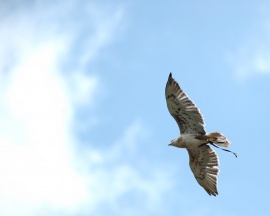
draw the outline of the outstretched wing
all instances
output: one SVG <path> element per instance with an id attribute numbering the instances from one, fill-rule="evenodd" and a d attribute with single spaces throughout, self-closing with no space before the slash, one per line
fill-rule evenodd
<path id="1" fill-rule="evenodd" d="M 191 149 L 187 149 L 189 154 L 190 160 L 189 164 L 192 171 L 197 181 L 206 191 L 209 195 L 214 195 L 214 196 L 218 195 L 217 186 L 217 176 L 220 170 L 216 167 L 220 164 L 219 163 L 218 157 L 214 150 L 212 149 L 207 145 L 203 145 L 203 146 L 197 148 Z"/>
<path id="2" fill-rule="evenodd" d="M 200 134 L 205 134 L 204 125 L 204 121 L 202 115 L 201 115 L 199 110 L 196 106 L 188 97 L 182 90 L 177 82 L 172 78 L 172 74 L 170 73 L 166 86 L 165 90 L 165 94 L 167 103 L 167 106 L 170 113 L 176 121 L 179 127 L 181 133 Z"/>

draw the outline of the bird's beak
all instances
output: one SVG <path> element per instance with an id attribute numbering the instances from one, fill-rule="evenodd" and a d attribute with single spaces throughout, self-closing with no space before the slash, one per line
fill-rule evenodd
<path id="1" fill-rule="evenodd" d="M 168 146 L 171 146 L 173 144 L 168 144 Z"/>

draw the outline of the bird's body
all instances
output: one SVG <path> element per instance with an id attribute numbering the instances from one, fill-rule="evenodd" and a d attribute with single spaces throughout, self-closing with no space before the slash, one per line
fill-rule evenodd
<path id="1" fill-rule="evenodd" d="M 218 194 L 217 187 L 217 177 L 219 170 L 217 167 L 219 163 L 218 157 L 214 150 L 210 148 L 208 144 L 216 145 L 225 147 L 229 147 L 230 143 L 225 136 L 224 136 L 219 132 L 206 133 L 204 127 L 204 120 L 199 110 L 196 106 L 187 96 L 182 90 L 177 82 L 172 77 L 171 72 L 166 85 L 165 92 L 168 110 L 174 119 L 175 119 L 179 127 L 181 136 L 171 141 L 169 145 L 181 148 L 186 148 L 188 152 L 190 160 L 189 163 L 191 169 L 197 181 L 206 191 L 210 195 L 216 196 Z"/>
<path id="2" fill-rule="evenodd" d="M 207 142 L 208 141 L 204 140 L 196 139 L 196 135 L 190 134 L 182 134 L 181 136 L 173 140 L 172 141 L 169 145 L 171 145 L 180 148 L 196 148 Z"/>
<path id="3" fill-rule="evenodd" d="M 200 147 L 205 144 L 212 143 L 212 142 L 217 144 L 218 145 L 228 147 L 230 143 L 221 133 L 217 132 L 213 132 L 211 133 L 202 135 L 194 134 L 190 134 L 184 133 L 180 135 L 181 136 L 171 141 L 170 145 L 180 148 L 191 148 L 189 149 Z"/>

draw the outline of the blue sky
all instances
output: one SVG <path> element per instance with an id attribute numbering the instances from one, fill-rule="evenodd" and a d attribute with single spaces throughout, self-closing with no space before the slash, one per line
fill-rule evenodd
<path id="1" fill-rule="evenodd" d="M 268 161 L 270 105 L 270 3 L 266 1 L 154 1 L 82 1 L 78 0 L 58 1 L 10 1 L 0 2 L 0 177 L 0 215 L 17 216 L 39 216 L 134 215 L 192 215 L 196 216 L 217 215 L 270 215 L 268 196 L 270 191 L 268 182 L 270 166 Z M 220 159 L 219 196 L 211 197 L 198 185 L 188 165 L 188 153 L 184 150 L 168 147 L 168 143 L 179 135 L 178 127 L 168 112 L 163 91 L 170 71 L 182 88 L 199 107 L 205 119 L 207 131 L 221 131 L 231 142 L 231 150 L 238 153 L 238 158 L 221 150 L 215 149 Z"/>

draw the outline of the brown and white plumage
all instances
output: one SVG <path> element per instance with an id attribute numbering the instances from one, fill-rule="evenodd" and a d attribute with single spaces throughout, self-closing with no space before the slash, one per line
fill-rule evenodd
<path id="1" fill-rule="evenodd" d="M 172 74 L 170 73 L 168 81 L 166 85 L 166 87 L 165 94 L 168 108 L 171 115 L 173 116 L 177 123 L 181 132 L 181 133 L 204 134 L 205 134 L 204 125 L 204 121 L 202 115 L 201 115 L 199 110 L 196 106 L 187 96 L 182 90 L 176 81 L 172 78 Z"/>
<path id="2" fill-rule="evenodd" d="M 168 109 L 173 118 L 175 119 L 179 127 L 181 136 L 171 141 L 170 145 L 180 148 L 186 148 L 189 154 L 190 161 L 189 164 L 192 171 L 197 181 L 206 191 L 210 195 L 216 196 L 218 194 L 217 187 L 217 177 L 219 170 L 217 167 L 219 163 L 218 157 L 214 150 L 210 148 L 207 144 L 217 145 L 221 146 L 228 147 L 230 143 L 220 132 L 214 132 L 206 134 L 204 127 L 204 120 L 199 110 L 183 91 L 177 82 L 172 78 L 172 74 L 170 73 L 165 89 L 165 93 Z"/>
<path id="3" fill-rule="evenodd" d="M 197 181 L 206 191 L 209 195 L 214 195 L 215 197 L 218 193 L 217 188 L 217 176 L 220 170 L 216 167 L 219 165 L 219 162 L 217 154 L 207 145 L 203 145 L 203 146 L 196 148 L 191 149 L 187 149 L 189 156 L 190 161 L 189 162 L 190 167 Z"/>

